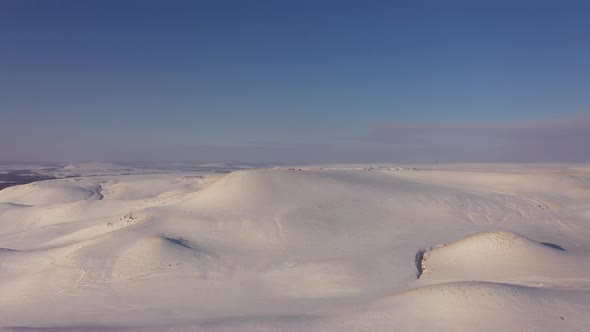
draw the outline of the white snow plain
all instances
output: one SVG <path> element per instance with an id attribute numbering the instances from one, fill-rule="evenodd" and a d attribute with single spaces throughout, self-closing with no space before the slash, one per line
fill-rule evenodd
<path id="1" fill-rule="evenodd" d="M 57 172 L 89 173 L 84 176 L 58 179 L 11 187 L 0 191 L 0 329 L 8 331 L 378 331 L 590 331 L 590 167 L 586 165 L 415 165 L 408 167 L 385 165 L 342 165 L 242 170 L 227 174 L 166 172 L 145 174 L 111 166 L 103 173 L 100 165 L 68 165 Z"/>

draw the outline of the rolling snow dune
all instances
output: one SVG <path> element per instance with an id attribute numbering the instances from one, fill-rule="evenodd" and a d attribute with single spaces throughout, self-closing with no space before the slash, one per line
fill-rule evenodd
<path id="1" fill-rule="evenodd" d="M 102 199 L 102 195 L 100 194 L 101 188 L 99 184 L 89 183 L 85 181 L 67 180 L 52 180 L 33 183 L 20 186 L 9 187 L 0 192 L 0 201 L 7 203 L 30 205 L 45 205 L 69 203 L 83 200 Z"/>
<path id="2" fill-rule="evenodd" d="M 537 242 L 510 232 L 487 232 L 476 234 L 461 240 L 426 251 L 423 255 L 421 263 L 421 278 L 428 282 L 435 280 L 439 283 L 444 280 L 448 281 L 467 280 L 497 281 L 533 285 L 551 284 L 571 287 L 572 283 L 580 282 L 582 287 L 586 284 L 588 275 L 590 275 L 590 257 L 584 253 L 580 254 L 567 252 L 562 248 L 554 244 Z"/>
<path id="3" fill-rule="evenodd" d="M 587 166 L 503 165 L 494 171 L 494 165 L 441 166 L 441 170 L 386 166 L 341 166 L 237 171 L 226 175 L 184 173 L 107 175 L 92 164 L 92 172 L 101 175 L 39 182 L 0 190 L 0 330 L 154 331 L 586 331 L 590 325 L 590 178 Z"/>

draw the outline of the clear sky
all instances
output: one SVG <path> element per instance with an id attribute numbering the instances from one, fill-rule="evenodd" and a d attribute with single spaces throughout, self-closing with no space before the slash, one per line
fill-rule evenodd
<path id="1" fill-rule="evenodd" d="M 352 162 L 571 161 L 590 161 L 590 1 L 491 1 L 320 1 L 237 1 L 5 0 L 0 1 L 0 160 L 47 161 L 147 161 Z"/>

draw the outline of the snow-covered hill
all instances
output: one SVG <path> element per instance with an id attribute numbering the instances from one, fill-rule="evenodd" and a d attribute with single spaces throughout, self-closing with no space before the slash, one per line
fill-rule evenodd
<path id="1" fill-rule="evenodd" d="M 590 327 L 590 170 L 585 165 L 477 165 L 409 166 L 325 166 L 242 170 L 225 175 L 173 173 L 116 175 L 94 171 L 101 165 L 92 165 L 91 176 L 44 181 L 0 190 L 0 327 L 9 330 L 24 328 L 42 329 L 167 331 L 584 331 Z"/>

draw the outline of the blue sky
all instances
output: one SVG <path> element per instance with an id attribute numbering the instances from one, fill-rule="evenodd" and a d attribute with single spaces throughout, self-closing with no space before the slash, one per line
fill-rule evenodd
<path id="1" fill-rule="evenodd" d="M 590 102 L 590 4 L 586 1 L 208 1 L 50 1 L 9 0 L 0 2 L 0 160 L 61 161 L 151 160 L 281 162 L 351 162 L 590 161 L 588 113 Z M 404 139 L 416 132 L 424 133 L 415 139 Z M 579 134 L 564 138 L 569 131 Z"/>

